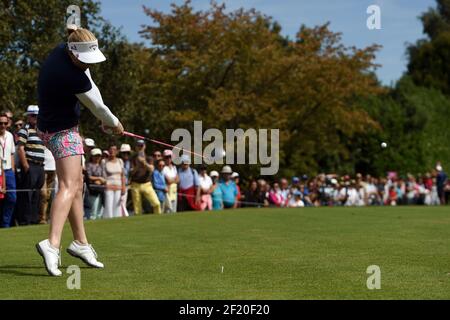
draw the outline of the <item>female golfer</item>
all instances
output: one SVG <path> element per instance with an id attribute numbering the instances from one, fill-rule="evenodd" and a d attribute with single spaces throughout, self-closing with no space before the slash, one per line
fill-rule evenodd
<path id="1" fill-rule="evenodd" d="M 97 40 L 93 34 L 85 29 L 78 28 L 70 31 L 68 43 L 59 45 L 52 51 L 40 70 L 38 82 L 38 95 L 40 111 L 37 124 L 38 134 L 46 146 L 52 153 L 56 161 L 56 168 L 59 186 L 58 191 L 53 201 L 50 213 L 51 218 L 49 238 L 40 242 L 36 246 L 39 253 L 43 258 L 45 267 L 48 273 L 53 276 L 61 276 L 62 272 L 58 268 L 60 261 L 60 243 L 65 220 L 69 218 L 74 240 L 67 249 L 68 253 L 75 257 L 79 258 L 91 267 L 104 268 L 103 264 L 97 260 L 97 254 L 87 240 L 83 223 L 82 174 L 82 161 L 83 149 L 82 140 L 78 131 L 80 109 L 79 102 L 89 109 L 98 119 L 102 121 L 102 125 L 111 132 L 118 134 L 123 134 L 123 127 L 119 121 L 104 104 L 98 88 L 93 82 L 88 68 L 92 64 L 103 62 L 106 58 L 99 49 Z"/>

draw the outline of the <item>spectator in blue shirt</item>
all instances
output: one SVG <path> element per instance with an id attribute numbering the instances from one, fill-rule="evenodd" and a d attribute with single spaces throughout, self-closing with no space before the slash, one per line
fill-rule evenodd
<path id="1" fill-rule="evenodd" d="M 165 177 L 163 173 L 163 171 L 165 164 L 164 160 L 160 159 L 157 163 L 157 166 L 153 173 L 153 187 L 157 194 L 159 200 L 161 204 L 161 208 L 163 208 L 166 199 L 166 195 L 168 191 L 168 189 L 166 185 Z"/>
<path id="2" fill-rule="evenodd" d="M 223 179 L 220 183 L 220 188 L 222 192 L 224 209 L 225 208 L 235 208 L 237 207 L 237 203 L 238 191 L 236 185 L 231 179 L 232 170 L 230 166 L 227 165 L 222 168 L 221 174 L 222 172 Z"/>
<path id="3" fill-rule="evenodd" d="M 216 171 L 211 171 L 210 176 L 213 182 L 213 191 L 211 192 L 212 200 L 212 204 L 213 210 L 222 210 L 223 208 L 223 197 L 219 182 L 218 181 L 219 177 L 219 173 Z"/>

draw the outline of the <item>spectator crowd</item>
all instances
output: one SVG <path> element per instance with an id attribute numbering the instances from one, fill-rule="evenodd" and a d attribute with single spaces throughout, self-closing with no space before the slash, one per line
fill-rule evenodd
<path id="1" fill-rule="evenodd" d="M 147 155 L 145 141 L 138 139 L 133 147 L 128 144 L 111 145 L 106 149 L 99 148 L 93 139 L 84 138 L 85 154 L 83 158 L 84 184 L 84 204 L 85 218 L 91 220 L 121 217 L 146 213 L 160 214 L 181 211 L 193 211 L 218 210 L 241 207 L 302 207 L 325 206 L 422 205 L 441 205 L 449 203 L 450 182 L 439 162 L 431 172 L 418 176 L 409 174 L 403 178 L 392 172 L 381 178 L 358 174 L 353 177 L 334 174 L 320 174 L 314 177 L 303 176 L 269 182 L 263 179 L 247 181 L 245 191 L 241 191 L 240 175 L 227 165 L 223 166 L 220 171 L 208 171 L 207 166 L 193 167 L 189 156 L 182 154 L 180 167 L 173 164 L 171 150 L 156 151 Z M 14 122 L 12 113 L 8 111 L 0 113 L 0 148 L 1 152 L 0 181 L 1 227 L 47 223 L 50 218 L 49 210 L 51 201 L 58 187 L 55 163 L 52 155 L 44 146 L 36 131 L 36 125 L 39 108 L 33 105 L 27 108 L 26 121 L 20 120 Z"/>
<path id="2" fill-rule="evenodd" d="M 275 182 L 271 185 L 263 179 L 251 181 L 248 191 L 244 193 L 244 206 L 253 206 L 252 202 L 267 207 L 295 207 L 328 206 L 377 206 L 387 205 L 391 206 L 402 205 L 440 205 L 449 204 L 450 192 L 450 182 L 439 163 L 433 172 L 418 177 L 408 174 L 406 178 L 400 177 L 394 172 L 390 172 L 386 177 L 380 178 L 358 174 L 353 178 L 348 175 L 340 176 L 333 174 L 321 174 L 312 178 L 305 175 L 300 178 L 295 176 L 289 181 L 284 178 Z"/>

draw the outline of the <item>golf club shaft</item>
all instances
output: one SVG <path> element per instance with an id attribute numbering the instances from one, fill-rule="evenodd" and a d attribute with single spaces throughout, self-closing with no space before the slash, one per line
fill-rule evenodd
<path id="1" fill-rule="evenodd" d="M 125 131 L 123 133 L 124 136 L 132 137 L 133 138 L 145 140 L 153 143 L 158 144 L 176 149 L 181 150 L 184 152 L 185 152 L 204 158 L 204 156 L 200 154 L 181 148 L 173 145 L 169 144 L 153 139 L 139 135 L 129 132 Z"/>

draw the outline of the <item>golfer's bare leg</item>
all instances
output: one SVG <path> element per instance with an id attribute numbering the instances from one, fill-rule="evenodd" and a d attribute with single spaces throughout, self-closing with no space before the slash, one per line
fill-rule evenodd
<path id="1" fill-rule="evenodd" d="M 71 209 L 68 216 L 72 231 L 74 239 L 83 244 L 88 244 L 85 231 L 84 226 L 84 222 L 83 218 L 84 214 L 83 200 L 82 193 L 83 195 L 82 180 L 82 176 L 80 176 L 81 186 L 76 195 L 73 201 Z"/>
<path id="2" fill-rule="evenodd" d="M 75 199 L 82 202 L 78 197 L 79 192 L 82 187 L 82 180 L 81 155 L 76 155 L 63 158 L 56 160 L 56 170 L 58 178 L 58 191 L 53 201 L 51 209 L 51 220 L 49 236 L 49 240 L 51 245 L 56 248 L 60 247 L 61 238 L 64 225 Z M 77 229 L 77 233 L 82 231 Z"/>

